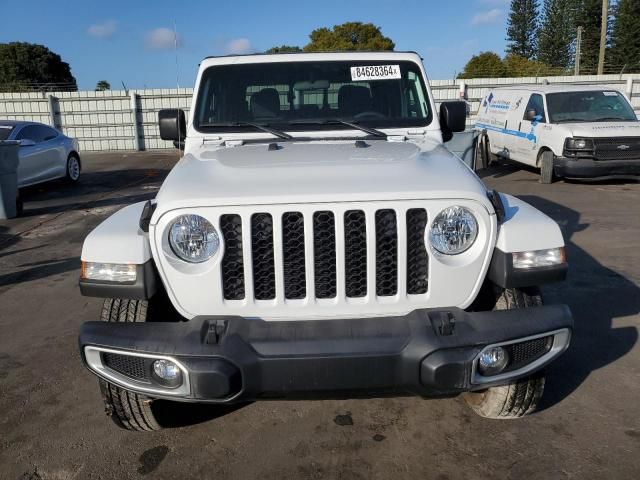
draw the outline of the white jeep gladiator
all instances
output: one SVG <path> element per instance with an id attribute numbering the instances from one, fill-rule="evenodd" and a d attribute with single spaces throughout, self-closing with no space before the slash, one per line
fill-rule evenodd
<path id="1" fill-rule="evenodd" d="M 544 390 L 544 368 L 568 347 L 574 319 L 566 305 L 542 305 L 539 285 L 564 279 L 567 270 L 562 233 L 554 221 L 521 200 L 487 189 L 474 172 L 446 148 L 446 141 L 465 128 L 466 104 L 443 102 L 438 114 L 420 57 L 414 53 L 383 52 L 235 56 L 207 58 L 200 65 L 188 120 L 180 109 L 159 112 L 160 136 L 184 150 L 184 155 L 165 180 L 155 199 L 123 208 L 93 230 L 83 244 L 80 286 L 82 294 L 106 298 L 100 320 L 83 323 L 79 339 L 83 362 L 98 378 L 108 413 L 122 428 L 151 431 L 162 427 L 155 400 L 225 404 L 266 399 L 340 398 L 406 395 L 437 397 L 462 395 L 479 415 L 495 418 L 519 417 L 534 410 Z"/>

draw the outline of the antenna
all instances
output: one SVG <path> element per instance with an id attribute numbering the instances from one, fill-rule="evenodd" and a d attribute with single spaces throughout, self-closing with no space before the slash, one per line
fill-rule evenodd
<path id="1" fill-rule="evenodd" d="M 178 51 L 178 41 L 176 20 L 174 18 L 174 47 L 175 57 L 176 79 L 176 84 L 177 90 L 176 94 L 179 94 L 179 88 L 180 90 L 179 81 L 179 74 Z M 179 147 L 182 140 L 182 133 L 180 130 L 180 123 L 178 120 L 178 145 Z M 182 149 L 178 148 L 178 156 L 179 158 L 181 153 Z M 185 134 L 186 137 L 186 131 Z"/>

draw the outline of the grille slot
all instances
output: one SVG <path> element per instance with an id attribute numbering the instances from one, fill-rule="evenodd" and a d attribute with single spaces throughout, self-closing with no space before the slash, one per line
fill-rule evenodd
<path id="1" fill-rule="evenodd" d="M 285 212 L 282 218 L 283 265 L 285 298 L 290 299 L 302 299 L 306 297 L 305 245 L 304 224 L 304 220 L 303 215 L 299 212 Z"/>
<path id="2" fill-rule="evenodd" d="M 397 294 L 397 288 L 398 284 L 397 279 L 397 224 L 395 211 L 390 209 L 383 209 L 377 211 L 375 215 L 376 233 L 376 292 L 378 296 L 392 296 Z"/>
<path id="3" fill-rule="evenodd" d="M 220 219 L 220 228 L 224 239 L 225 253 L 221 263 L 223 290 L 224 298 L 228 300 L 241 300 L 245 298 L 245 282 L 242 243 L 242 221 L 239 215 L 230 215 L 222 215 Z"/>
<path id="4" fill-rule="evenodd" d="M 314 256 L 314 278 L 316 297 L 321 299 L 324 298 L 333 298 L 337 296 L 336 275 L 336 251 L 335 218 L 333 212 L 329 211 L 318 211 L 313 214 Z"/>
<path id="5" fill-rule="evenodd" d="M 351 298 L 364 297 L 367 293 L 367 251 L 366 222 L 365 213 L 361 210 L 351 210 L 344 213 L 345 257 L 345 280 L 346 296 Z"/>
<path id="6" fill-rule="evenodd" d="M 427 213 L 425 209 L 416 208 L 407 210 L 406 216 L 407 240 L 407 294 L 423 294 L 427 292 L 428 286 L 428 256 L 425 243 L 425 233 L 427 225 Z"/>
<path id="7" fill-rule="evenodd" d="M 128 355 L 124 355 L 106 352 L 102 352 L 102 358 L 103 364 L 107 367 L 121 374 L 136 380 L 145 382 L 149 382 L 149 375 L 147 365 L 145 358 Z"/>
<path id="8" fill-rule="evenodd" d="M 275 298 L 275 279 L 274 256 L 273 225 L 273 220 L 271 215 L 267 213 L 257 213 L 251 216 L 252 261 L 253 267 L 254 295 L 257 300 L 269 300 Z"/>
<path id="9" fill-rule="evenodd" d="M 523 367 L 539 358 L 549 351 L 553 344 L 553 335 L 539 338 L 505 346 L 505 348 L 508 352 L 510 361 L 508 365 L 503 372 L 516 370 Z"/>

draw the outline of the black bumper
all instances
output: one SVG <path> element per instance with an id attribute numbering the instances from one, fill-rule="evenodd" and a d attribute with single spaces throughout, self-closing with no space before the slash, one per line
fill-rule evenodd
<path id="1" fill-rule="evenodd" d="M 234 402 L 270 398 L 332 398 L 413 394 L 424 396 L 447 396 L 508 381 L 504 379 L 477 384 L 472 364 L 484 346 L 560 331 L 564 332 L 565 344 L 555 346 L 555 353 L 535 367 L 539 369 L 566 349 L 574 321 L 567 306 L 559 305 L 506 311 L 469 313 L 455 308 L 444 310 L 417 310 L 402 317 L 308 321 L 266 321 L 236 317 L 199 318 L 179 323 L 122 323 L 88 322 L 82 325 L 79 341 L 83 359 L 86 365 L 85 347 L 105 348 L 124 353 L 131 352 L 167 356 L 180 362 L 189 374 L 189 393 L 177 396 L 168 391 L 150 392 L 133 379 L 120 386 L 156 397 L 187 401 Z M 509 380 L 518 376 L 516 370 Z"/>
<path id="2" fill-rule="evenodd" d="M 604 160 L 582 159 L 570 159 L 562 157 L 554 159 L 554 173 L 558 176 L 568 178 L 588 178 L 595 179 L 608 177 L 640 176 L 640 159 L 628 160 Z"/>

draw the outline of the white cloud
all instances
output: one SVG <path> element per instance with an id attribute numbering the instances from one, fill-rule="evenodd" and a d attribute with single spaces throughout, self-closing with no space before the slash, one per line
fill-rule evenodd
<path id="1" fill-rule="evenodd" d="M 486 11 L 477 13 L 472 19 L 471 22 L 472 25 L 477 25 L 493 23 L 500 19 L 503 14 L 503 10 L 496 8 Z"/>
<path id="2" fill-rule="evenodd" d="M 117 29 L 117 24 L 114 20 L 109 20 L 102 23 L 90 25 L 87 30 L 87 33 L 92 36 L 100 38 L 108 38 L 112 37 L 115 33 Z"/>
<path id="3" fill-rule="evenodd" d="M 171 28 L 160 27 L 146 33 L 145 38 L 145 45 L 151 49 L 173 49 L 176 42 L 178 47 L 181 47 L 183 43 L 180 36 L 175 37 L 174 30 L 170 29 Z"/>
<path id="4" fill-rule="evenodd" d="M 252 46 L 250 40 L 246 38 L 236 38 L 225 42 L 224 46 L 224 50 L 226 54 L 245 54 L 254 52 L 255 50 Z"/>

